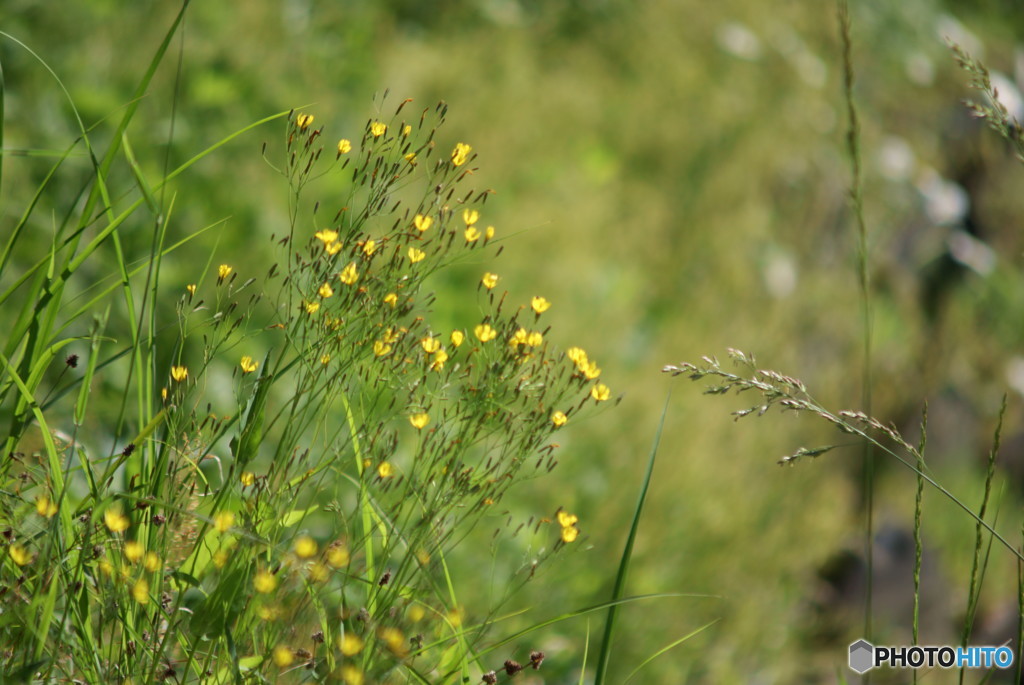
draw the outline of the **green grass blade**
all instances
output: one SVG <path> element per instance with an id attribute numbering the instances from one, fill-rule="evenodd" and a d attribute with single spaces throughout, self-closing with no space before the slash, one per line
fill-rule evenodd
<path id="1" fill-rule="evenodd" d="M 585 681 L 586 667 L 589 652 L 590 640 L 590 622 L 588 621 L 587 623 L 585 636 L 584 647 L 580 669 L 580 674 L 579 685 L 584 685 Z"/>
<path id="2" fill-rule="evenodd" d="M 669 403 L 670 394 L 666 400 L 648 459 L 645 475 L 637 501 L 627 541 L 621 557 L 612 596 L 613 603 L 623 596 L 634 545 L 644 504 L 652 476 L 657 452 L 660 442 Z M 609 606 L 595 678 L 595 685 L 601 685 L 605 682 L 612 649 L 612 640 L 618 607 L 617 602 Z"/>
<path id="3" fill-rule="evenodd" d="M 3 151 L 4 137 L 4 124 L 5 102 L 5 83 L 3 73 L 2 59 L 0 62 L 0 151 Z M 0 153 L 0 192 L 2 192 L 3 167 L 4 155 Z"/>
<path id="4" fill-rule="evenodd" d="M 665 653 L 682 643 L 699 634 L 721 620 L 720 618 L 712 621 L 692 631 L 686 635 L 676 640 L 661 648 L 638 665 L 624 680 L 623 684 L 628 682 L 647 665 Z"/>

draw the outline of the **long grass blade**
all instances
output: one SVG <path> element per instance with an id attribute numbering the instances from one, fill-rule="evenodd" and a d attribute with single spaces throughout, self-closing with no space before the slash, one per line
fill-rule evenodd
<path id="1" fill-rule="evenodd" d="M 642 662 L 623 680 L 623 684 L 628 682 L 650 663 L 672 649 L 681 644 L 696 636 L 720 621 L 720 617 L 692 631 L 686 635 L 672 642 L 658 650 Z"/>
<path id="2" fill-rule="evenodd" d="M 596 670 L 595 685 L 601 685 L 605 682 L 612 649 L 612 641 L 618 607 L 617 600 L 623 596 L 634 545 L 644 504 L 652 476 L 657 452 L 660 442 L 669 403 L 670 395 L 666 400 L 648 459 L 646 470 L 634 512 L 628 537 L 621 558 L 613 589 L 612 602 L 609 607 Z"/>

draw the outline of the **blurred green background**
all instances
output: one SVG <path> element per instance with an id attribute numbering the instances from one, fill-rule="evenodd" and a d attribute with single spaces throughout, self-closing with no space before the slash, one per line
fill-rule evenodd
<path id="1" fill-rule="evenodd" d="M 503 256 L 438 281 L 440 325 L 475 317 L 457 306 L 478 270 L 496 271 L 515 302 L 546 295 L 556 345 L 585 347 L 622 403 L 564 429 L 559 469 L 520 488 L 513 514 L 550 516 L 559 505 L 579 514 L 584 543 L 539 574 L 506 610 L 532 607 L 519 626 L 607 598 L 660 412 L 671 390 L 667 421 L 628 592 L 683 592 L 716 596 L 653 600 L 627 606 L 621 615 L 612 681 L 619 682 L 653 651 L 718 617 L 719 623 L 647 666 L 634 683 L 833 682 L 846 671 L 846 644 L 862 636 L 863 537 L 859 449 L 845 449 L 785 470 L 775 460 L 799 447 L 842 441 L 808 417 L 772 414 L 734 424 L 728 412 L 748 406 L 742 398 L 702 398 L 697 385 L 661 374 L 661 366 L 739 347 L 768 367 L 801 378 L 827 408 L 859 408 L 861 363 L 854 230 L 849 211 L 840 41 L 833 2 L 485 0 L 411 1 L 250 0 L 244 3 L 195 2 L 128 135 L 140 162 L 153 177 L 254 120 L 294 107 L 314 114 L 327 139 L 358 138 L 387 88 L 386 116 L 407 96 L 420 110 L 443 98 L 450 106 L 443 144 L 466 141 L 479 153 L 477 184 L 495 189 L 481 221 L 498 227 Z M 1024 108 L 1015 79 L 1024 78 L 1024 12 L 1012 1 L 854 0 L 851 8 L 874 300 L 874 414 L 914 436 L 923 402 L 931 402 L 930 458 L 938 479 L 976 507 L 1000 396 L 1011 393 L 997 485 L 1000 530 L 1019 540 L 1024 451 L 1022 424 L 1024 287 L 1021 277 L 1024 172 L 1000 140 L 967 115 L 958 100 L 971 96 L 944 43 L 948 35 L 1000 73 L 1003 97 Z M 58 75 L 98 140 L 108 136 L 179 7 L 174 1 L 6 2 L 0 8 L 0 28 L 38 53 Z M 194 282 L 211 249 L 246 276 L 263 274 L 275 258 L 268 237 L 286 227 L 287 187 L 259 157 L 263 142 L 279 143 L 283 126 L 274 123 L 230 143 L 176 182 L 171 234 L 178 238 L 224 218 L 226 223 L 165 262 L 164 284 Z M 6 104 L 0 236 L 12 227 L 53 160 L 18 150 L 64 150 L 77 135 L 65 98 L 42 66 L 8 37 L 0 37 Z M 908 470 L 882 460 L 876 501 L 877 641 L 907 641 L 909 633 L 914 479 Z M 963 613 L 973 542 L 971 521 L 932 493 L 925 498 L 924 644 L 954 642 Z M 531 558 L 527 542 L 485 554 L 497 516 L 457 562 L 470 616 L 515 565 Z M 1016 630 L 1015 567 L 1006 552 L 994 550 L 974 643 L 1000 643 Z M 588 623 L 583 617 L 537 633 L 508 656 L 538 647 L 547 653 L 542 682 L 576 682 Z M 89 171 L 84 156 L 64 170 L 60 195 L 36 219 L 69 211 Z M 141 222 L 123 232 L 128 250 L 147 251 L 150 229 Z M 45 251 L 53 229 L 41 223 L 32 227 Z M 593 614 L 589 634 L 600 634 L 601 620 Z"/>

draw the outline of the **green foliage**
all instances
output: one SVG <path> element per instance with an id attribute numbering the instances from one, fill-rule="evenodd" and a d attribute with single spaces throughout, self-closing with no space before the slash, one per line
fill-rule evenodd
<path id="1" fill-rule="evenodd" d="M 577 517 L 559 508 L 556 523 L 538 517 L 523 533 L 537 550 L 514 570 L 495 606 L 466 605 L 450 573 L 449 559 L 487 555 L 464 540 L 478 523 L 500 509 L 511 488 L 554 469 L 552 436 L 590 404 L 611 399 L 597 365 L 578 347 L 561 356 L 545 337 L 551 328 L 540 320 L 551 303 L 539 296 L 518 305 L 495 290 L 499 277 L 487 271 L 459 306 L 479 309 L 478 323 L 469 330 L 439 330 L 430 320 L 434 299 L 424 283 L 435 272 L 495 250 L 496 231 L 478 221 L 490 191 L 467 188 L 477 158 L 467 144 L 444 145 L 436 138 L 447 109 L 444 104 L 413 113 L 404 100 L 389 118 L 368 121 L 361 134 L 324 147 L 324 128 L 313 127 L 313 114 L 289 112 L 278 171 L 289 186 L 288 230 L 274 240 L 283 258 L 257 277 L 209 256 L 187 285 L 162 278 L 162 265 L 188 240 L 206 236 L 204 228 L 173 244 L 169 238 L 175 200 L 163 192 L 169 182 L 222 145 L 216 144 L 155 181 L 147 177 L 128 141 L 138 99 L 128 106 L 107 150 L 96 148 L 84 123 L 77 144 L 96 162 L 82 202 L 57 227 L 49 253 L 5 290 L 2 301 L 22 303 L 5 339 L 0 404 L 6 424 L 0 510 L 7 544 L 1 565 L 6 605 L 0 627 L 5 677 L 42 680 L 240 682 L 282 677 L 352 682 L 461 682 L 487 670 L 479 659 L 496 612 L 547 559 L 578 539 Z M 63 175 L 68 152 L 59 157 L 5 245 L 3 269 L 24 261 L 24 230 Z M 149 250 L 140 257 L 125 248 L 120 234 L 150 226 Z M 98 259 L 114 265 L 110 282 L 83 288 L 80 281 Z M 180 24 L 174 23 L 135 92 L 144 93 Z M 306 207 L 303 195 L 325 178 L 334 181 L 333 197 Z M 119 388 L 115 421 L 96 387 Z M 156 303 L 174 298 L 177 322 L 164 320 Z M 92 312 L 88 335 L 66 332 Z M 77 342 L 89 342 L 87 355 L 60 353 Z M 536 650 L 529 662 L 538 669 L 545 656 Z"/>

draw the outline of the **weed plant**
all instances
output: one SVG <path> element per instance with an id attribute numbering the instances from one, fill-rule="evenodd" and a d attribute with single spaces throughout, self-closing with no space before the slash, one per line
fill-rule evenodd
<path id="1" fill-rule="evenodd" d="M 481 270 L 476 290 L 456 306 L 479 310 L 478 323 L 467 330 L 440 330 L 429 323 L 434 298 L 424 284 L 431 275 L 455 263 L 481 263 L 501 252 L 496 229 L 482 220 L 489 191 L 471 188 L 476 158 L 469 144 L 439 142 L 445 104 L 415 112 L 407 99 L 388 117 L 371 118 L 357 135 L 330 142 L 312 113 L 290 111 L 257 123 L 284 122 L 283 146 L 264 145 L 264 155 L 289 186 L 288 224 L 273 238 L 282 258 L 263 273 L 250 274 L 211 251 L 187 283 L 165 282 L 162 269 L 183 243 L 209 234 L 210 227 L 174 239 L 174 198 L 167 183 L 215 150 L 214 146 L 154 181 L 136 160 L 127 134 L 136 104 L 127 107 L 107 150 L 99 151 L 87 126 L 55 163 L 6 241 L 0 258 L 1 306 L 19 311 L 3 340 L 0 404 L 5 428 L 0 476 L 1 590 L 0 667 L 7 680 L 102 682 L 237 682 L 341 680 L 346 683 L 499 681 L 543 662 L 541 650 L 510 656 L 499 670 L 490 665 L 484 639 L 518 585 L 580 536 L 577 516 L 561 508 L 519 524 L 503 505 L 516 486 L 555 468 L 553 436 L 587 407 L 612 399 L 597 364 L 578 346 L 561 354 L 549 343 L 545 296 L 522 300 L 501 292 L 498 275 Z M 450 573 L 449 559 L 467 555 L 483 562 L 492 551 L 467 547 L 463 539 L 483 518 L 504 520 L 494 536 L 530 535 L 532 554 L 513 574 L 494 606 L 465 606 Z M 79 202 L 55 223 L 51 249 L 23 273 L 5 272 L 37 218 L 33 212 L 62 179 L 62 164 L 74 151 L 84 151 L 94 165 Z M 125 251 L 120 233 L 150 229 L 149 251 L 141 257 Z M 177 23 L 160 47 L 137 91 L 141 97 L 167 49 Z M 95 419 L 96 406 L 112 400 L 121 408 L 110 424 Z M 306 203 L 312 183 L 333 183 L 330 197 Z M 175 321 L 161 319 L 157 302 L 177 301 Z M 114 257 L 113 274 L 92 263 Z"/>

